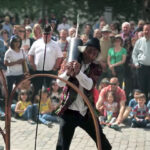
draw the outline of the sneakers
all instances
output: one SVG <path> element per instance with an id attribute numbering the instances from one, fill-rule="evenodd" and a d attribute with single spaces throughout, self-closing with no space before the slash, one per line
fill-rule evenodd
<path id="1" fill-rule="evenodd" d="M 131 123 L 131 127 L 134 128 L 135 128 L 135 124 L 133 123 Z"/>
<path id="2" fill-rule="evenodd" d="M 28 120 L 28 123 L 33 124 L 34 124 L 36 123 L 32 120 Z"/>
<path id="3" fill-rule="evenodd" d="M 120 131 L 120 126 L 119 128 L 118 124 L 113 124 L 109 127 L 112 128 L 117 131 Z"/>
<path id="4" fill-rule="evenodd" d="M 46 124 L 50 129 L 53 125 L 51 124 L 53 123 L 49 121 L 49 122 L 46 123 Z"/>
<path id="5" fill-rule="evenodd" d="M 149 122 L 146 126 L 146 128 L 150 129 L 150 124 Z"/>

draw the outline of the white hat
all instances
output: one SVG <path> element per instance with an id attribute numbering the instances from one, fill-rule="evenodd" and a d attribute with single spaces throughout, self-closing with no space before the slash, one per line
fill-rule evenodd
<path id="1" fill-rule="evenodd" d="M 106 25 L 102 28 L 101 32 L 111 32 L 111 30 L 108 24 Z"/>

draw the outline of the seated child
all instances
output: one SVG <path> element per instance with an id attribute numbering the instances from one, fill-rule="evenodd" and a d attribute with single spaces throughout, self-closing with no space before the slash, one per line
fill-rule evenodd
<path id="1" fill-rule="evenodd" d="M 132 120 L 131 127 L 144 127 L 142 128 L 146 127 L 150 120 L 150 119 L 147 106 L 145 105 L 146 99 L 146 97 L 144 93 L 142 93 L 138 95 L 137 98 L 137 102 L 138 104 L 134 107 L 133 112 L 134 118 Z"/>
<path id="2" fill-rule="evenodd" d="M 25 120 L 29 120 L 27 121 L 31 124 L 34 124 L 34 121 L 32 119 L 33 116 L 32 111 L 33 107 L 31 102 L 28 97 L 28 91 L 26 90 L 21 90 L 18 97 L 18 101 L 15 108 L 15 113 L 17 113 L 19 117 Z"/>
<path id="3" fill-rule="evenodd" d="M 133 100 L 132 98 L 129 102 L 128 108 L 127 106 L 123 115 L 123 120 L 125 120 L 128 116 L 133 117 L 133 112 L 132 111 L 137 104 L 137 96 L 142 93 L 141 92 L 139 89 L 134 89 L 133 92 Z"/>
<path id="4" fill-rule="evenodd" d="M 102 109 L 104 109 L 104 116 L 100 116 L 99 119 L 101 125 L 107 125 L 111 127 L 113 127 L 113 123 L 115 123 L 118 113 L 118 104 L 119 103 L 115 102 L 115 97 L 114 92 L 110 91 L 107 93 L 107 101 L 105 101 Z"/>
<path id="5" fill-rule="evenodd" d="M 61 98 L 60 88 L 57 84 L 57 83 L 54 79 L 52 82 L 52 86 L 50 92 L 50 98 L 52 103 L 52 107 L 56 110 L 60 103 L 60 96 Z"/>
<path id="6" fill-rule="evenodd" d="M 48 91 L 46 88 L 41 88 L 43 89 L 39 91 L 39 97 L 40 99 L 40 94 L 41 94 L 40 109 L 39 116 L 38 116 L 41 123 L 42 123 L 48 126 L 49 127 L 53 126 L 52 125 L 52 122 L 56 122 L 56 123 L 58 122 L 58 118 L 55 116 L 51 115 L 51 113 L 53 110 L 53 108 L 51 104 L 51 100 L 49 96 Z"/>

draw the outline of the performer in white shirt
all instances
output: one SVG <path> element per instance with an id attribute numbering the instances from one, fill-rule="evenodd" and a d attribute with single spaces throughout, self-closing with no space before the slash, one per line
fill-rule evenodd
<path id="1" fill-rule="evenodd" d="M 62 87 L 66 88 L 66 90 L 64 90 L 64 99 L 67 98 L 70 103 L 61 113 L 60 126 L 59 136 L 56 150 L 69 150 L 70 145 L 75 131 L 75 129 L 78 125 L 80 127 L 88 133 L 95 142 L 96 142 L 96 135 L 93 121 L 90 113 L 89 112 L 88 108 L 81 97 L 69 87 L 65 86 L 65 83 L 59 80 L 57 80 L 58 85 Z M 100 68 L 94 66 L 97 64 L 93 64 L 93 62 L 96 58 L 98 55 L 100 51 L 100 47 L 98 39 L 94 38 L 86 42 L 85 46 L 81 46 L 82 51 L 79 56 L 79 60 L 75 61 L 68 62 L 61 68 L 63 68 L 62 72 L 59 76 L 64 79 L 68 80 L 78 86 L 80 90 L 84 92 L 88 98 L 92 96 L 92 94 L 91 90 L 92 90 L 97 79 L 96 76 L 99 76 L 101 72 Z M 109 142 L 103 133 L 102 129 L 99 125 L 100 130 L 102 147 L 102 150 L 111 150 L 111 146 Z M 94 102 L 93 98 L 92 100 L 92 101 Z"/>

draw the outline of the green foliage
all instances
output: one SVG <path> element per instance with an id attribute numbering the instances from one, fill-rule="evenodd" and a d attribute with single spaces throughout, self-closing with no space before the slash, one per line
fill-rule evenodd
<path id="1" fill-rule="evenodd" d="M 7 14 L 12 15 L 17 14 L 21 17 L 25 16 L 23 15 L 28 15 L 32 18 L 36 18 L 37 19 L 44 16 L 49 16 L 51 12 L 55 13 L 58 19 L 60 19 L 63 15 L 67 15 L 70 20 L 71 18 L 74 22 L 76 19 L 77 13 L 80 13 L 83 20 L 83 23 L 85 18 L 91 22 L 97 20 L 99 16 L 103 14 L 105 7 L 109 6 L 112 7 L 113 11 L 113 19 L 120 19 L 122 15 L 123 16 L 125 20 L 137 20 L 138 18 L 142 18 L 143 16 L 142 17 L 144 10 L 143 6 L 144 1 L 142 0 L 0 0 L 0 14 L 3 15 Z"/>

